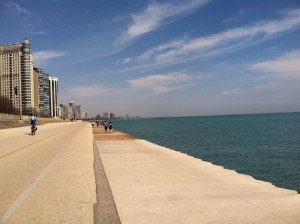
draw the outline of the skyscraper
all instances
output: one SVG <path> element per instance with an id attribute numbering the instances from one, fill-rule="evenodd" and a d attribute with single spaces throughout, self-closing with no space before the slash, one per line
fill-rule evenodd
<path id="1" fill-rule="evenodd" d="M 39 104 L 39 111 L 41 116 L 49 117 L 50 115 L 50 86 L 49 75 L 44 72 L 43 69 L 39 68 L 34 68 L 34 71 L 37 72 L 38 76 L 38 80 Z"/>
<path id="2" fill-rule="evenodd" d="M 50 85 L 50 113 L 51 117 L 59 117 L 59 113 L 58 96 L 58 78 L 54 77 L 49 77 Z"/>
<path id="3" fill-rule="evenodd" d="M 109 118 L 108 113 L 109 112 L 104 112 L 103 114 L 103 118 L 106 119 L 108 119 Z"/>
<path id="4" fill-rule="evenodd" d="M 30 50 L 30 44 L 29 40 L 25 38 L 24 42 L 22 43 L 4 45 L 0 45 L 0 94 L 10 99 L 14 107 L 20 109 L 26 114 L 31 113 L 34 109 L 34 90 L 33 67 L 33 60 L 32 54 Z"/>
<path id="5" fill-rule="evenodd" d="M 82 108 L 81 110 L 81 105 L 75 105 L 75 113 L 76 119 L 81 119 L 82 117 L 81 116 Z"/>
<path id="6" fill-rule="evenodd" d="M 114 113 L 110 113 L 110 119 L 115 119 L 115 114 Z"/>
<path id="7" fill-rule="evenodd" d="M 39 112 L 39 79 L 38 74 L 34 69 L 33 71 L 33 78 L 34 94 L 34 110 L 35 114 L 38 114 Z"/>

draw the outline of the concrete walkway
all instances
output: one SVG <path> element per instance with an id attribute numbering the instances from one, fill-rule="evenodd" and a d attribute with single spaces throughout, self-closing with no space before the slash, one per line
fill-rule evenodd
<path id="1" fill-rule="evenodd" d="M 104 134 L 101 128 L 94 128 L 94 137 L 113 196 L 120 219 L 122 224 L 160 223 L 165 224 L 210 224 L 214 223 L 225 224 L 286 224 L 291 223 L 300 224 L 300 195 L 294 191 L 278 188 L 266 182 L 255 180 L 250 176 L 238 174 L 234 171 L 224 169 L 224 168 L 151 143 L 140 139 L 135 139 L 131 136 L 115 132 L 110 134 Z"/>
<path id="2" fill-rule="evenodd" d="M 37 134 L 34 136 L 29 135 L 31 126 L 25 127 L 0 130 L 0 224 L 54 224 L 58 223 L 83 224 L 90 224 L 94 223 L 94 218 L 93 207 L 96 203 L 96 188 L 94 171 L 93 166 L 94 157 L 93 152 L 93 136 L 90 124 L 81 122 L 71 122 L 67 123 L 60 123 L 41 125 L 38 126 Z"/>

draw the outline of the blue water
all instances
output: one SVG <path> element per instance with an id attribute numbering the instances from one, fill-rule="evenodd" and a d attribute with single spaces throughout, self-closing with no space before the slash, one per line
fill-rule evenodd
<path id="1" fill-rule="evenodd" d="M 300 113 L 287 113 L 282 114 L 243 115 L 225 116 L 190 117 L 182 118 L 154 119 L 126 120 L 119 120 L 113 121 L 113 127 L 118 130 L 152 142 L 187 154 L 239 172 L 253 176 L 254 178 L 270 182 L 279 187 L 296 190 L 300 193 Z"/>

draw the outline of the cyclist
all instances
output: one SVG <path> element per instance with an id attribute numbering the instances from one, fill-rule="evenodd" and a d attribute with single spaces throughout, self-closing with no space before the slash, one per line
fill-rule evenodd
<path id="1" fill-rule="evenodd" d="M 30 120 L 31 127 L 31 131 L 32 135 L 34 135 L 37 129 L 37 118 L 34 116 L 32 116 Z"/>

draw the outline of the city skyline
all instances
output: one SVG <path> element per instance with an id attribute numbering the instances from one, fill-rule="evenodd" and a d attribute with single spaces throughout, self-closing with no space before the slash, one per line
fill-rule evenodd
<path id="1" fill-rule="evenodd" d="M 300 111 L 300 2 L 296 0 L 234 1 L 207 0 L 141 1 L 101 1 L 91 0 L 85 1 L 53 0 L 38 2 L 26 0 L 5 0 L 0 2 L 0 25 L 5 32 L 0 32 L 0 45 L 20 42 L 25 38 L 29 38 L 35 66 L 59 77 L 59 103 L 66 103 L 72 100 L 83 107 L 90 116 L 96 116 L 101 111 L 113 111 L 117 114 L 146 117 L 167 116 L 186 116 L 289 112 Z"/>
<path id="2" fill-rule="evenodd" d="M 11 102 L 6 107 L 6 111 L 16 113 L 17 110 L 21 120 L 23 115 L 27 116 L 30 115 L 37 115 L 49 117 L 59 117 L 58 96 L 58 78 L 54 77 L 51 77 L 47 74 L 42 69 L 34 67 L 32 54 L 29 41 L 26 37 L 23 42 L 14 44 L 0 45 L 0 95 Z"/>

